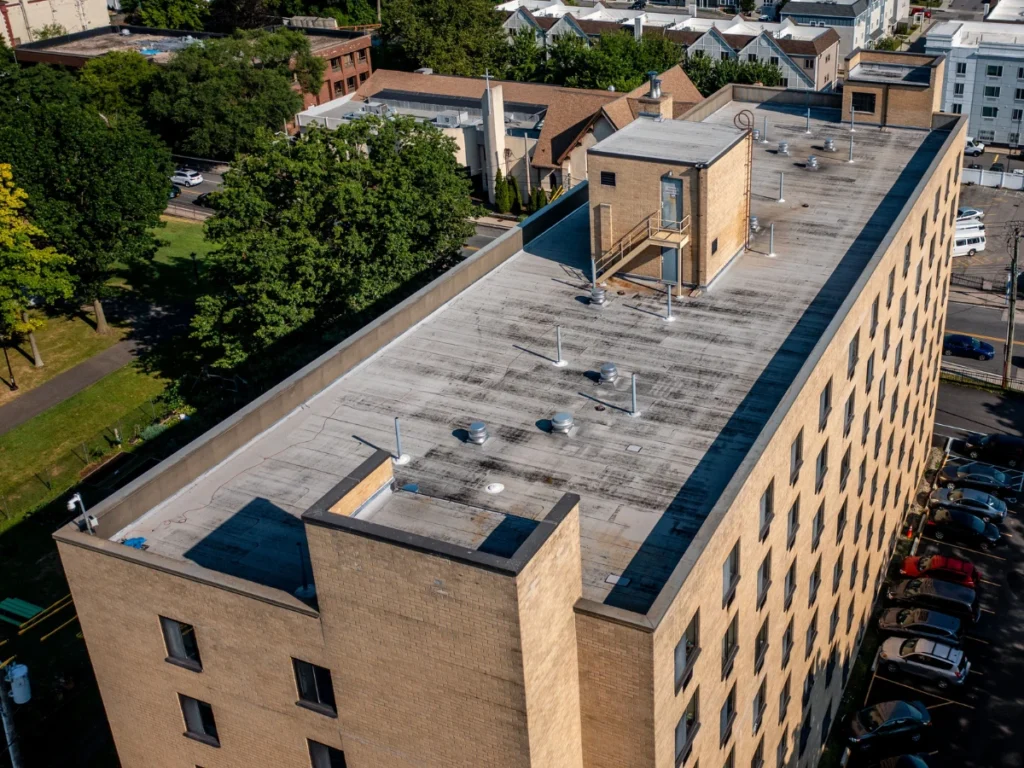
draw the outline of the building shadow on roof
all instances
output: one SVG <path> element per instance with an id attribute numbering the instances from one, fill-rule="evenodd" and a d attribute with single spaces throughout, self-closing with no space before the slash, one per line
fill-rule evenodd
<path id="1" fill-rule="evenodd" d="M 205 568 L 292 593 L 310 577 L 309 555 L 304 526 L 300 518 L 291 514 L 264 498 L 256 498 L 231 516 L 184 553 L 184 557 Z"/>
<path id="2" fill-rule="evenodd" d="M 510 559 L 538 525 L 539 521 L 507 514 L 499 524 L 476 549 L 480 552 Z"/>
<path id="3" fill-rule="evenodd" d="M 648 612 L 705 520 L 718 501 L 791 385 L 817 342 L 858 279 L 892 223 L 947 137 L 948 133 L 932 132 L 922 142 L 840 261 L 680 489 L 621 575 L 624 579 L 612 589 L 604 602 L 608 605 L 644 614 Z M 812 438 L 804 447 L 810 470 L 822 445 Z M 837 465 L 842 445 L 832 445 L 829 454 L 829 462 Z M 817 507 L 817 500 L 808 500 L 809 509 Z"/>

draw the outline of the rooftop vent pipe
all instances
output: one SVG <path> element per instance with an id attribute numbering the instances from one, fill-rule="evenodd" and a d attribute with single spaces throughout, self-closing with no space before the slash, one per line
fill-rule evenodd
<path id="1" fill-rule="evenodd" d="M 657 77 L 658 73 L 655 71 L 649 71 L 648 74 L 650 81 L 650 86 L 649 97 L 653 99 L 657 99 L 661 97 L 661 80 Z"/>
<path id="2" fill-rule="evenodd" d="M 807 160 L 805 167 L 809 170 L 814 171 L 818 169 L 819 165 L 818 158 L 814 155 L 810 155 Z"/>
<path id="3" fill-rule="evenodd" d="M 789 156 L 789 149 L 788 142 L 784 141 L 780 141 L 778 145 L 778 154 Z"/>
<path id="4" fill-rule="evenodd" d="M 573 414 L 566 412 L 559 412 L 554 414 L 551 420 L 551 428 L 552 432 L 563 434 L 568 434 L 574 425 Z"/>
<path id="5" fill-rule="evenodd" d="M 471 443 L 478 445 L 482 445 L 488 438 L 488 433 L 485 422 L 480 421 L 470 423 L 468 430 L 468 438 Z"/>
<path id="6" fill-rule="evenodd" d="M 834 138 L 830 137 L 826 137 L 824 141 L 824 151 L 829 152 L 835 152 L 836 148 Z"/>
<path id="7" fill-rule="evenodd" d="M 758 233 L 760 229 L 758 217 L 755 215 L 751 215 L 749 223 L 751 233 Z"/>
<path id="8" fill-rule="evenodd" d="M 613 363 L 607 362 L 609 363 L 603 363 L 600 368 L 600 379 L 599 383 L 604 384 L 614 384 L 618 378 L 618 373 L 617 366 Z"/>

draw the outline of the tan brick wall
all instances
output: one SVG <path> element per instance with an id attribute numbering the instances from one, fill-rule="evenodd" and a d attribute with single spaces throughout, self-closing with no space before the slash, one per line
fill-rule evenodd
<path id="1" fill-rule="evenodd" d="M 298 706 L 291 657 L 330 667 L 316 618 L 79 547 L 57 543 L 123 768 L 178 768 L 195 765 L 240 768 L 263 764 L 283 768 L 310 768 L 306 738 L 345 749 L 337 721 Z M 168 663 L 159 621 L 161 615 L 194 625 L 204 669 L 200 674 Z M 179 692 L 212 704 L 221 743 L 220 749 L 186 738 L 178 697 Z"/>
<path id="2" fill-rule="evenodd" d="M 877 573 L 888 561 L 888 544 L 922 473 L 932 433 L 945 308 L 944 290 L 950 271 L 948 252 L 959 188 L 952 178 L 946 194 L 946 175 L 959 164 L 964 128 L 943 160 L 802 391 L 726 515 L 721 521 L 654 635 L 654 727 L 658 768 L 675 766 L 674 730 L 691 696 L 699 688 L 701 727 L 686 766 L 722 764 L 733 746 L 737 765 L 748 765 L 760 739 L 764 738 L 764 759 L 772 765 L 783 732 L 787 733 L 790 753 L 795 756 L 803 713 L 801 700 L 805 674 L 813 666 L 819 671 L 808 710 L 813 714 L 811 736 L 803 758 L 792 765 L 813 766 L 817 761 L 822 720 L 830 703 L 834 723 L 841 694 L 842 660 L 847 653 L 854 657 L 856 634 L 874 599 Z M 673 649 L 698 609 L 701 651 L 690 683 L 676 694 Z M 741 578 L 730 608 L 722 608 L 722 566 L 735 542 L 740 542 Z M 730 676 L 722 681 L 722 638 L 733 615 L 739 615 L 739 650 Z M 723 750 L 719 744 L 719 711 L 734 684 L 738 711 L 731 738 Z M 775 517 L 763 542 L 759 540 L 759 499 L 773 479 Z M 772 580 L 764 606 L 757 610 L 757 569 L 770 549 L 772 558 Z M 790 483 L 789 450 L 799 429 L 804 429 L 804 464 L 794 485 Z M 833 381 L 832 410 L 824 431 L 818 432 L 818 396 L 830 377 Z M 826 438 L 829 444 L 829 470 L 821 493 L 815 493 L 815 459 Z M 754 673 L 755 636 L 767 616 L 769 647 L 760 672 Z M 752 701 L 762 680 L 766 680 L 766 709 L 760 730 L 754 735 Z M 795 497 L 800 496 L 800 525 L 792 549 L 787 550 L 787 513 Z M 783 580 L 795 557 L 797 566 L 797 589 L 789 610 L 784 609 Z M 818 548 L 812 552 L 812 521 L 821 500 L 825 499 L 825 526 Z M 782 635 L 791 618 L 794 623 L 794 644 L 788 666 L 782 667 Z M 848 344 L 859 329 L 859 360 L 852 378 L 847 377 Z M 824 687 L 824 668 L 833 645 L 839 649 L 839 662 L 830 687 Z M 855 415 L 848 437 L 843 437 L 843 413 L 849 393 L 855 392 Z M 809 577 L 820 556 L 822 565 L 817 600 L 809 607 Z M 818 633 L 810 657 L 805 652 L 806 633 L 815 608 L 818 612 Z M 873 339 L 869 334 L 869 307 L 876 296 L 880 297 L 879 327 Z M 851 450 L 851 470 L 844 489 L 840 489 L 840 463 L 848 445 Z M 780 721 L 779 696 L 786 678 L 791 677 L 788 713 Z M 875 376 L 870 393 L 865 391 L 866 359 L 875 352 Z M 841 550 L 845 558 L 839 588 L 833 595 L 833 567 Z M 844 499 L 847 503 L 847 523 L 837 542 L 837 514 Z M 830 615 L 838 599 L 840 610 L 835 640 L 829 641 Z M 871 408 L 871 433 L 866 443 L 861 443 L 864 408 Z M 880 355 L 885 323 L 891 323 L 890 347 L 884 362 Z M 896 268 L 893 305 L 886 307 L 888 274 Z M 919 238 L 921 215 L 928 212 L 928 236 L 922 248 Z M 880 458 L 874 459 L 874 433 L 884 423 Z M 886 373 L 886 397 L 880 410 L 877 399 L 881 373 Z M 898 323 L 900 295 L 909 295 L 904 325 Z M 867 458 L 865 489 L 858 493 L 859 465 Z M 934 191 L 941 188 L 940 219 L 933 221 Z M 903 277 L 904 247 L 911 241 L 911 267 Z M 938 233 L 935 262 L 928 264 L 931 234 Z M 903 425 L 903 403 L 909 399 L 909 414 L 919 414 L 915 431 L 912 416 Z M 876 503 L 870 502 L 871 476 L 879 471 Z M 887 473 L 891 473 L 889 499 L 883 506 L 881 496 Z M 891 397 L 898 385 L 897 418 L 890 419 Z M 858 557 L 858 574 L 852 590 L 849 579 L 854 557 Z M 903 342 L 901 368 L 894 370 L 896 345 Z M 887 436 L 894 433 L 894 456 L 887 462 Z M 923 264 L 921 289 L 915 290 L 917 264 Z M 854 542 L 857 512 L 862 509 L 862 529 Z M 847 610 L 854 605 L 853 626 L 846 630 Z M 911 338 L 914 308 L 919 310 L 918 328 Z M 908 386 L 907 371 L 912 356 L 916 370 Z M 869 520 L 874 530 L 869 548 L 865 545 Z M 906 455 L 899 461 L 899 444 L 906 438 Z M 866 589 L 862 588 L 865 568 L 870 570 Z M 922 384 L 917 388 L 917 370 L 923 368 Z M 879 527 L 884 523 L 884 534 L 879 551 Z M 898 499 L 894 493 L 898 478 L 902 482 Z"/>
<path id="3" fill-rule="evenodd" d="M 537 553 L 531 558 L 517 578 L 523 670 L 529 731 L 530 761 L 531 768 L 582 768 L 582 749 L 580 715 L 579 670 L 574 606 L 582 592 L 579 513 L 577 506 L 559 525 Z"/>
<path id="4" fill-rule="evenodd" d="M 707 169 L 707 194 L 705 232 L 701 237 L 702 261 L 707 263 L 706 273 L 700 276 L 702 285 L 710 282 L 722 267 L 745 245 L 748 228 L 748 202 L 751 139 L 749 135 L 747 139 Z M 717 252 L 712 253 L 713 242 L 717 239 Z"/>
<path id="5" fill-rule="evenodd" d="M 652 634 L 632 627 L 607 621 L 578 611 L 576 617 L 576 630 L 579 647 L 579 670 L 584 762 L 585 768 L 631 768 L 656 765 L 654 751 L 653 651 Z"/>
<path id="6" fill-rule="evenodd" d="M 513 578 L 368 538 L 316 526 L 306 527 L 321 613 L 322 630 L 336 680 L 340 724 L 346 736 L 346 758 L 352 768 L 380 768 L 413 766 L 510 768 L 530 765 L 516 584 Z"/>

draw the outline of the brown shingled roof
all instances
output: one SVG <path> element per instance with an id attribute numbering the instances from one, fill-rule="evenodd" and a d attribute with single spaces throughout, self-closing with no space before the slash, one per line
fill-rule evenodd
<path id="1" fill-rule="evenodd" d="M 662 83 L 662 93 L 671 94 L 675 102 L 700 102 L 703 98 L 683 69 L 681 65 L 677 64 L 660 75 L 660 79 Z M 636 98 L 646 95 L 649 85 L 645 83 L 629 93 L 628 96 Z"/>
<path id="2" fill-rule="evenodd" d="M 603 107 L 621 98 L 620 94 L 606 91 L 568 88 L 550 85 L 504 81 L 491 81 L 503 86 L 503 95 L 506 100 L 548 106 L 532 161 L 535 166 L 556 167 L 559 157 L 569 148 L 589 122 Z M 357 97 L 366 100 L 382 90 L 389 89 L 418 93 L 465 97 L 479 99 L 485 91 L 485 80 L 478 78 L 420 74 L 381 69 L 376 71 L 357 89 Z"/>

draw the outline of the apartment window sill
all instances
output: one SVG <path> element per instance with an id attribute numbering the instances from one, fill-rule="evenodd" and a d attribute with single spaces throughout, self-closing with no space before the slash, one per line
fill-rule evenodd
<path id="1" fill-rule="evenodd" d="M 731 604 L 735 597 L 737 586 L 741 576 L 736 575 L 728 587 L 723 597 L 723 609 L 728 608 Z"/>
<path id="2" fill-rule="evenodd" d="M 779 721 L 780 723 L 784 722 L 790 701 L 791 701 L 791 697 L 788 697 L 780 702 L 780 712 Z"/>
<path id="3" fill-rule="evenodd" d="M 296 701 L 296 705 L 300 707 L 317 713 L 329 717 L 337 719 L 338 716 L 336 710 L 326 705 L 315 702 L 312 702 L 301 700 Z"/>
<path id="4" fill-rule="evenodd" d="M 829 469 L 826 467 L 821 469 L 816 480 L 815 493 L 820 493 L 823 487 L 825 478 Z"/>
<path id="5" fill-rule="evenodd" d="M 846 524 L 845 520 L 837 527 L 836 542 L 838 545 L 841 541 L 845 530 Z"/>
<path id="6" fill-rule="evenodd" d="M 724 747 L 726 743 L 730 740 L 732 733 L 732 728 L 736 718 L 736 712 L 731 713 L 724 729 L 723 729 L 720 741 L 720 746 Z"/>
<path id="7" fill-rule="evenodd" d="M 792 549 L 796 539 L 797 532 L 799 529 L 799 523 L 790 529 L 786 545 L 787 551 Z"/>
<path id="8" fill-rule="evenodd" d="M 845 490 L 847 483 L 849 475 L 849 470 L 844 471 L 846 472 L 841 473 L 839 483 L 839 489 L 841 492 Z"/>
<path id="9" fill-rule="evenodd" d="M 692 678 L 695 664 L 701 653 L 701 648 L 696 648 L 691 654 L 686 667 L 678 677 L 676 681 L 676 694 L 684 690 Z"/>
<path id="10" fill-rule="evenodd" d="M 849 436 L 854 419 L 854 416 L 848 416 L 844 423 L 843 436 L 845 438 Z"/>
<path id="11" fill-rule="evenodd" d="M 200 673 L 203 671 L 202 665 L 191 660 L 184 659 L 180 659 L 173 657 L 166 657 L 165 662 L 193 672 Z"/>
<path id="12" fill-rule="evenodd" d="M 206 734 L 194 733 L 186 730 L 183 735 L 188 738 L 215 748 L 220 748 L 220 744 L 219 739 Z"/>
<path id="13" fill-rule="evenodd" d="M 754 721 L 753 734 L 756 735 L 761 727 L 763 720 L 763 715 L 766 710 L 766 704 L 762 704 L 758 711 Z"/>
<path id="14" fill-rule="evenodd" d="M 823 431 L 827 425 L 829 417 L 832 411 L 831 405 L 819 416 L 819 431 Z"/>
<path id="15" fill-rule="evenodd" d="M 805 658 L 810 658 L 814 650 L 816 640 L 818 635 L 817 630 L 808 639 L 806 651 Z"/>
<path id="16" fill-rule="evenodd" d="M 755 660 L 755 674 L 759 673 L 763 665 L 769 646 L 770 645 L 766 643 L 762 648 L 758 656 Z"/>
<path id="17" fill-rule="evenodd" d="M 764 605 L 772 582 L 769 580 L 765 585 L 758 596 L 757 600 L 756 609 L 759 611 Z"/>
<path id="18" fill-rule="evenodd" d="M 784 601 L 784 611 L 788 610 L 792 603 L 793 598 L 795 594 L 795 589 L 785 596 Z"/>
<path id="19" fill-rule="evenodd" d="M 808 607 L 812 607 L 816 601 L 818 589 L 820 585 L 816 585 L 811 591 L 809 596 Z"/>
<path id="20" fill-rule="evenodd" d="M 774 515 L 772 512 L 767 518 L 761 528 L 759 535 L 759 542 L 763 542 L 769 533 L 771 524 L 774 519 Z"/>
<path id="21" fill-rule="evenodd" d="M 797 482 L 803 462 L 802 459 L 797 461 L 796 466 L 792 469 L 790 479 L 791 486 Z"/>
<path id="22" fill-rule="evenodd" d="M 685 764 L 692 751 L 693 744 L 696 736 L 700 728 L 700 722 L 698 722 L 689 731 L 687 740 L 683 747 L 677 755 L 675 764 L 677 768 Z"/>
<path id="23" fill-rule="evenodd" d="M 734 666 L 734 662 L 739 650 L 739 645 L 735 644 L 727 657 L 723 659 L 722 674 L 722 679 L 724 680 L 728 678 L 732 671 Z"/>

